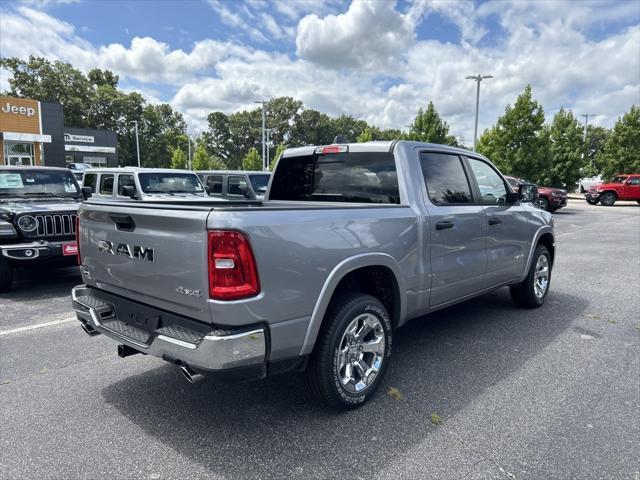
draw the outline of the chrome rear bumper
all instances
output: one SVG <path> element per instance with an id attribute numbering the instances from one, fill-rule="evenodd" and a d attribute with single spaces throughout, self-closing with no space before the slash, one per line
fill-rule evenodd
<path id="1" fill-rule="evenodd" d="M 235 332 L 215 330 L 203 331 L 204 325 L 193 323 L 193 329 L 184 321 L 180 324 L 172 323 L 170 319 L 164 321 L 165 317 L 174 317 L 160 310 L 154 311 L 153 307 L 139 305 L 146 315 L 150 312 L 157 313 L 159 320 L 158 329 L 142 329 L 132 323 L 128 323 L 118 317 L 119 303 L 128 303 L 129 311 L 135 302 L 125 299 L 114 300 L 115 297 L 84 285 L 79 285 L 72 289 L 73 308 L 79 320 L 92 329 L 141 352 L 200 369 L 215 371 L 262 365 L 266 360 L 266 337 L 264 328 L 257 327 Z"/>

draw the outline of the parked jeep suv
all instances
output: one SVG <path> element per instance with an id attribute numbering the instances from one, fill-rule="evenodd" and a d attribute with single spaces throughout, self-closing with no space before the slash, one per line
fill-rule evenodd
<path id="1" fill-rule="evenodd" d="M 149 202 L 170 200 L 175 201 L 189 201 L 199 198 L 207 197 L 206 192 L 198 177 L 193 171 L 188 170 L 151 168 L 126 167 L 122 168 L 94 168 L 85 172 L 82 186 L 91 188 L 92 197 L 107 200 L 125 201 L 136 200 L 143 200 Z"/>
<path id="2" fill-rule="evenodd" d="M 0 167 L 0 292 L 9 290 L 12 284 L 14 269 L 38 265 L 63 266 L 76 264 L 77 246 L 75 239 L 77 209 L 82 199 L 82 193 L 69 169 L 41 167 Z"/>
<path id="3" fill-rule="evenodd" d="M 197 173 L 211 196 L 223 198 L 230 200 L 240 200 L 244 199 L 255 200 L 263 200 L 271 175 L 269 172 L 254 171 L 198 171 Z"/>
<path id="4" fill-rule="evenodd" d="M 586 195 L 586 201 L 590 204 L 594 205 L 599 202 L 604 206 L 613 206 L 617 200 L 629 201 L 635 201 L 640 204 L 640 174 L 621 174 L 616 176 L 609 182 L 591 186 Z"/>

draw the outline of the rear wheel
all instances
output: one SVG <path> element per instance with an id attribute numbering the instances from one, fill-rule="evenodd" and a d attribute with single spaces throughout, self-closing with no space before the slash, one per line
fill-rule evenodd
<path id="1" fill-rule="evenodd" d="M 612 192 L 606 192 L 601 195 L 600 200 L 601 205 L 606 206 L 613 206 L 615 203 L 617 199 L 616 194 Z"/>
<path id="2" fill-rule="evenodd" d="M 0 257 L 0 292 L 6 292 L 10 290 L 12 285 L 13 279 L 13 268 L 10 262 L 4 258 Z"/>
<path id="3" fill-rule="evenodd" d="M 519 284 L 510 286 L 510 292 L 512 299 L 516 305 L 526 308 L 536 308 L 541 306 L 544 302 L 549 288 L 551 276 L 551 258 L 548 249 L 543 245 L 538 245 L 535 251 L 529 271 L 524 281 Z"/>
<path id="4" fill-rule="evenodd" d="M 385 373 L 391 352 L 392 334 L 391 320 L 384 306 L 373 296 L 357 293 L 350 293 L 339 298 L 330 308 L 326 316 L 307 369 L 307 382 L 313 394 L 324 403 L 337 409 L 350 409 L 362 405 L 374 395 L 380 384 Z"/>

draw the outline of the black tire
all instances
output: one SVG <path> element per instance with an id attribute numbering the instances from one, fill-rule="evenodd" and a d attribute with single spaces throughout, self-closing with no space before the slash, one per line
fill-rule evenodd
<path id="1" fill-rule="evenodd" d="M 616 203 L 617 198 L 616 194 L 612 192 L 604 192 L 600 197 L 600 201 L 601 205 L 606 206 L 612 206 Z"/>
<path id="2" fill-rule="evenodd" d="M 6 292 L 10 290 L 13 282 L 13 267 L 9 261 L 5 259 L 0 257 L 0 292 Z"/>
<path id="3" fill-rule="evenodd" d="M 599 199 L 595 200 L 592 199 L 588 199 L 586 200 L 588 204 L 592 205 L 596 205 L 599 201 Z"/>
<path id="4" fill-rule="evenodd" d="M 307 368 L 306 379 L 310 390 L 318 400 L 331 407 L 343 410 L 359 407 L 368 401 L 376 392 L 383 378 L 390 359 L 392 343 L 392 327 L 391 320 L 384 306 L 374 296 L 353 292 L 344 295 L 332 302 L 326 315 Z M 385 343 L 382 349 L 382 361 L 378 372 L 369 385 L 357 393 L 348 391 L 346 387 L 341 384 L 338 366 L 339 348 L 348 327 L 361 314 L 370 314 L 376 317 L 381 325 L 383 338 Z"/>
<path id="5" fill-rule="evenodd" d="M 525 308 L 537 308 L 543 305 L 549 290 L 551 278 L 552 265 L 550 253 L 544 245 L 537 245 L 527 276 L 523 282 L 515 285 L 510 286 L 510 290 L 511 298 L 517 306 Z M 536 273 L 536 267 L 541 256 L 546 256 L 546 260 L 548 265 L 548 281 L 543 296 L 538 296 L 535 289 Z"/>
<path id="6" fill-rule="evenodd" d="M 550 208 L 549 203 L 547 199 L 543 197 L 539 197 L 536 201 L 536 205 L 541 209 L 546 211 L 550 211 Z"/>

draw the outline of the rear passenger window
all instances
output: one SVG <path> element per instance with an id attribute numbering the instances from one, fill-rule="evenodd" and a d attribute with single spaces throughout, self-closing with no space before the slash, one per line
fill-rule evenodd
<path id="1" fill-rule="evenodd" d="M 427 189 L 430 200 L 436 205 L 455 204 L 465 204 L 472 203 L 471 189 L 460 158 L 456 155 L 424 152 L 420 154 L 421 166 Z"/>
<path id="2" fill-rule="evenodd" d="M 89 187 L 92 189 L 92 193 L 96 193 L 97 178 L 97 174 L 95 173 L 85 173 L 83 179 L 83 186 L 85 187 Z"/>
<path id="3" fill-rule="evenodd" d="M 127 196 L 124 190 L 124 186 L 132 186 L 134 189 L 134 193 L 136 193 L 135 181 L 133 175 L 122 175 L 122 174 L 118 176 L 118 196 Z"/>
<path id="4" fill-rule="evenodd" d="M 113 195 L 114 178 L 114 174 L 102 174 L 100 181 L 100 189 L 99 193 L 102 195 Z"/>
<path id="5" fill-rule="evenodd" d="M 228 186 L 227 191 L 229 195 L 244 196 L 248 193 L 248 188 L 246 179 L 242 176 L 228 176 Z"/>
<path id="6" fill-rule="evenodd" d="M 215 175 L 209 175 L 206 180 L 206 184 L 210 190 L 210 194 L 221 194 L 222 192 L 223 176 Z"/>

